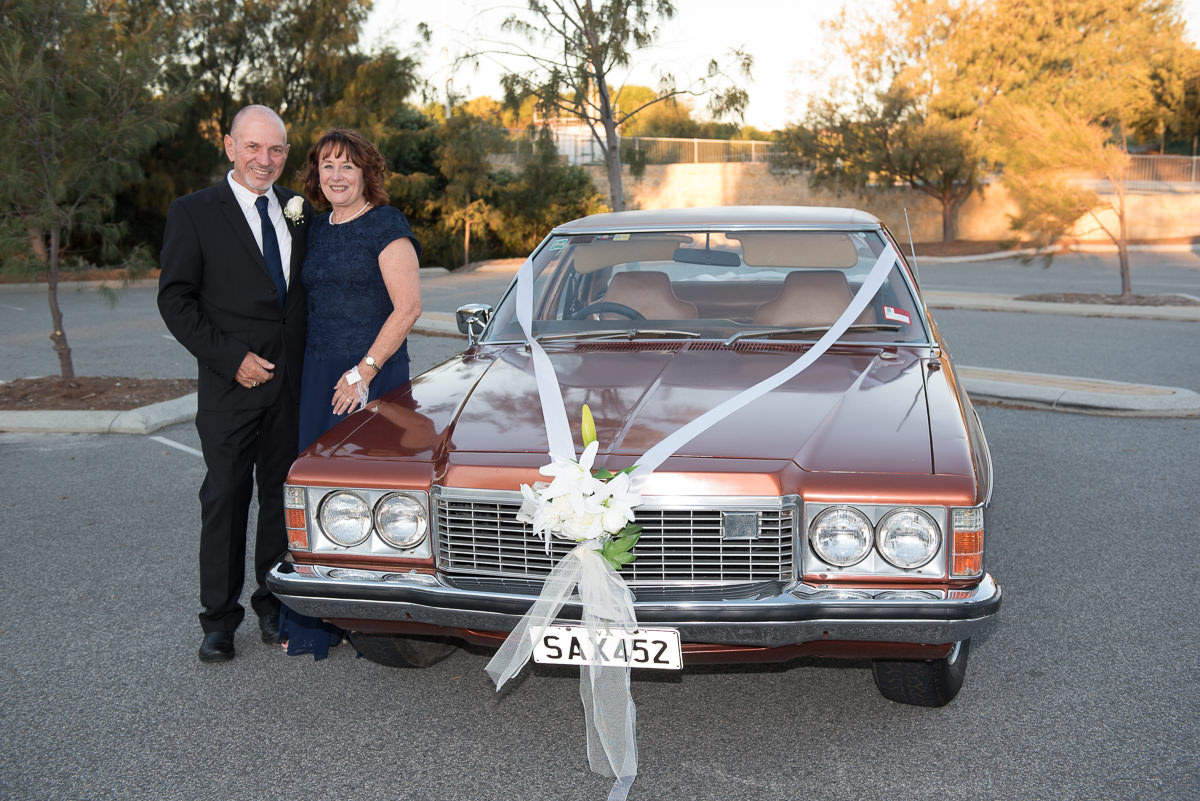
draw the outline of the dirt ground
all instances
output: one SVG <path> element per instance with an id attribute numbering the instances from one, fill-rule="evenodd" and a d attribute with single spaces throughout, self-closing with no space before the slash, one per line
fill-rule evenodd
<path id="1" fill-rule="evenodd" d="M 195 392 L 197 383 L 194 379 L 144 379 L 124 377 L 85 376 L 72 379 L 49 377 L 30 379 L 23 378 L 0 384 L 0 411 L 39 410 L 107 410 L 124 411 L 183 396 Z"/>

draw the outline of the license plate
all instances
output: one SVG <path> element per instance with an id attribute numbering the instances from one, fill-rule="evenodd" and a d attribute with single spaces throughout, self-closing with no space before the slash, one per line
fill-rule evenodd
<path id="1" fill-rule="evenodd" d="M 608 666 L 678 670 L 682 668 L 681 648 L 678 631 L 671 629 L 637 629 L 631 633 L 620 630 L 602 630 L 595 636 L 595 643 L 585 627 L 553 625 L 545 627 L 534 639 L 533 658 L 535 662 L 546 664 L 575 665 L 598 664 Z"/>

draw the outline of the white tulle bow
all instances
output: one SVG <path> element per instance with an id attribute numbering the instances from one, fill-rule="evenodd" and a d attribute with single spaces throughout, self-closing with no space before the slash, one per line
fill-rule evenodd
<path id="1" fill-rule="evenodd" d="M 581 624 L 592 642 L 592 653 L 599 653 L 599 638 L 607 631 L 620 630 L 631 633 L 636 629 L 632 593 L 616 572 L 596 551 L 596 541 L 585 541 L 568 553 L 552 570 L 545 582 L 542 593 L 485 668 L 498 690 L 522 668 L 531 656 L 534 643 L 546 627 L 554 622 L 563 606 L 578 588 L 578 600 L 582 606 Z M 608 800 L 624 801 L 637 773 L 637 750 L 635 734 L 635 706 L 630 693 L 630 667 L 584 665 L 580 675 L 580 696 L 585 712 L 589 766 L 595 773 L 616 777 Z"/>

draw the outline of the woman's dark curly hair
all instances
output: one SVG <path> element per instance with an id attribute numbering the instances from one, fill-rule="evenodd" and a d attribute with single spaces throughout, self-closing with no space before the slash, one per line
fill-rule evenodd
<path id="1" fill-rule="evenodd" d="M 362 171 L 364 181 L 363 198 L 374 205 L 385 205 L 390 201 L 384 185 L 386 161 L 376 147 L 360 134 L 350 129 L 336 129 L 327 130 L 308 152 L 304 185 L 305 195 L 314 206 L 322 210 L 330 205 L 321 190 L 319 166 L 322 159 L 331 156 L 345 156 Z"/>

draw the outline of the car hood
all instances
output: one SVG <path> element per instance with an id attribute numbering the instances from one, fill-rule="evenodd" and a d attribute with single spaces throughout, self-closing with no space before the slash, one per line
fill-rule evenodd
<path id="1" fill-rule="evenodd" d="M 933 461 L 923 362 L 914 351 L 858 346 L 831 349 L 801 374 L 729 416 L 675 451 L 678 456 L 727 459 L 790 460 L 805 470 L 895 473 L 932 473 Z M 649 348 L 643 343 L 599 343 L 548 352 L 557 372 L 572 430 L 578 438 L 581 405 L 587 402 L 595 417 L 601 449 L 597 464 L 620 469 L 687 422 L 789 365 L 804 353 L 803 347 L 753 345 L 733 350 L 712 342 Z M 416 378 L 408 390 L 399 390 L 338 426 L 318 442 L 313 455 L 360 455 L 375 458 L 425 459 L 443 463 L 471 454 L 532 454 L 543 464 L 548 445 L 531 362 L 525 347 L 509 346 L 470 351 Z"/>

